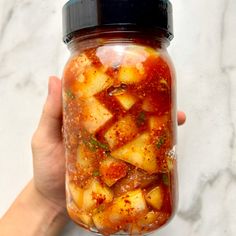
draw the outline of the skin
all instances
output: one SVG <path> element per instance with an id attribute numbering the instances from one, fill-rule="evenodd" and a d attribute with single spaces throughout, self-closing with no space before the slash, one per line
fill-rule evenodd
<path id="1" fill-rule="evenodd" d="M 43 236 L 53 236 L 59 233 L 68 221 L 65 205 L 65 163 L 63 142 L 62 133 L 62 111 L 61 80 L 56 77 L 50 77 L 48 88 L 48 95 L 38 127 L 32 138 L 32 149 L 33 159 L 34 177 L 18 197 L 0 221 L 0 236 L 36 236 L 34 235 Z M 178 112 L 178 124 L 181 125 L 185 124 L 186 117 L 183 112 Z"/>

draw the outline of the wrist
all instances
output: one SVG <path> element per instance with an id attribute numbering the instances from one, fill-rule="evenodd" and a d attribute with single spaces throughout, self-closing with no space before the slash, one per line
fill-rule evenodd
<path id="1" fill-rule="evenodd" d="M 34 180 L 33 180 L 28 184 L 30 185 L 32 189 L 32 193 L 38 200 L 38 202 L 42 204 L 44 208 L 49 210 L 55 214 L 55 215 L 59 217 L 59 216 L 63 218 L 67 218 L 67 214 L 65 206 L 65 204 L 64 200 L 58 201 L 60 200 L 53 200 L 47 197 L 39 191 L 35 184 Z"/>
<path id="2" fill-rule="evenodd" d="M 40 228 L 41 234 L 42 235 L 55 235 L 57 231 L 61 230 L 68 221 L 68 217 L 67 215 L 66 208 L 61 206 L 65 204 L 58 204 L 44 196 L 36 187 L 33 179 L 29 184 L 30 191 L 32 195 L 31 199 L 32 203 L 30 204 L 34 207 L 33 208 L 40 212 L 41 219 L 40 219 L 42 227 Z"/>
<path id="3" fill-rule="evenodd" d="M 65 209 L 44 197 L 35 187 L 33 179 L 18 197 L 10 208 L 0 221 L 0 236 L 36 236 L 55 236 L 60 232 L 67 222 L 67 216 L 65 212 Z"/>

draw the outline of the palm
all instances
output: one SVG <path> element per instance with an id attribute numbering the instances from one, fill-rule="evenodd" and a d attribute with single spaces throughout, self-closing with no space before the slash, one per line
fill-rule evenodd
<path id="1" fill-rule="evenodd" d="M 53 145 L 47 145 L 50 147 L 45 147 L 41 156 L 40 152 L 35 154 L 34 160 L 34 166 L 35 166 L 34 170 L 35 182 L 37 189 L 47 198 L 64 207 L 65 207 L 65 168 L 64 153 L 63 142 L 59 141 Z"/>
<path id="2" fill-rule="evenodd" d="M 32 141 L 32 146 L 34 169 L 34 178 L 35 186 L 40 193 L 49 200 L 54 202 L 58 205 L 65 207 L 65 163 L 63 142 L 61 129 L 62 127 L 62 116 L 61 85 L 61 81 L 56 78 L 51 78 L 49 84 L 49 93 L 43 112 L 40 122 L 39 126 L 34 135 Z"/>

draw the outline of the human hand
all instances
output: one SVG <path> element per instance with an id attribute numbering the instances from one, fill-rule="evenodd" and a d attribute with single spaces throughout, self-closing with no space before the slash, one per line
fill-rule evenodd
<path id="1" fill-rule="evenodd" d="M 68 221 L 68 219 L 65 208 L 65 199 L 64 180 L 65 164 L 61 130 L 62 122 L 61 81 L 53 76 L 49 81 L 49 91 L 48 96 L 38 128 L 33 137 L 32 144 L 34 171 L 34 178 L 26 186 L 18 196 L 11 206 L 0 220 L 0 235 L 15 236 L 31 236 L 35 235 L 42 236 L 50 235 L 51 236 L 58 235 Z"/>
<path id="2" fill-rule="evenodd" d="M 33 137 L 32 141 L 32 145 L 34 168 L 34 181 L 36 189 L 46 198 L 51 201 L 62 207 L 65 207 L 65 161 L 63 144 L 62 131 L 62 106 L 61 83 L 59 79 L 55 77 L 51 77 L 49 80 L 48 96 L 45 104 L 40 122 L 38 127 Z M 178 112 L 178 124 L 181 125 L 185 123 L 186 117 L 184 112 Z"/>
<path id="3" fill-rule="evenodd" d="M 54 77 L 50 77 L 48 85 L 48 96 L 45 104 L 43 110 L 41 118 L 37 129 L 33 136 L 32 141 L 33 164 L 34 170 L 34 182 L 36 190 L 48 200 L 61 207 L 65 208 L 65 162 L 63 142 L 62 133 L 62 105 L 61 86 L 61 82 L 58 78 Z"/>

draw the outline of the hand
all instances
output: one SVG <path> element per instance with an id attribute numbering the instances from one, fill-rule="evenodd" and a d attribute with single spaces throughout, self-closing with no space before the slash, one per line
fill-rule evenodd
<path id="1" fill-rule="evenodd" d="M 33 164 L 34 168 L 34 181 L 35 187 L 41 195 L 57 205 L 65 208 L 65 162 L 63 142 L 62 133 L 62 109 L 61 82 L 57 77 L 52 77 L 49 79 L 48 90 L 48 96 L 45 104 L 43 110 L 39 125 L 36 131 L 33 136 L 32 141 Z"/>
<path id="2" fill-rule="evenodd" d="M 49 81 L 48 97 L 45 105 L 43 111 L 41 119 L 38 128 L 35 133 L 32 140 L 32 145 L 34 168 L 34 180 L 36 189 L 46 198 L 51 201 L 62 207 L 65 207 L 65 161 L 63 144 L 62 131 L 62 116 L 61 81 L 55 77 L 51 77 Z M 185 123 L 186 117 L 183 112 L 178 112 L 178 124 L 181 125 Z"/>
<path id="3" fill-rule="evenodd" d="M 34 178 L 27 185 L 19 195 L 0 221 L 0 236 L 35 236 L 33 235 L 44 236 L 48 235 L 53 236 L 59 235 L 59 233 L 68 221 L 68 219 L 65 208 L 65 197 L 64 182 L 65 165 L 64 154 L 61 131 L 62 123 L 61 81 L 54 77 L 49 80 L 49 91 L 48 96 L 40 122 L 39 126 L 33 137 L 32 142 L 34 169 Z"/>

